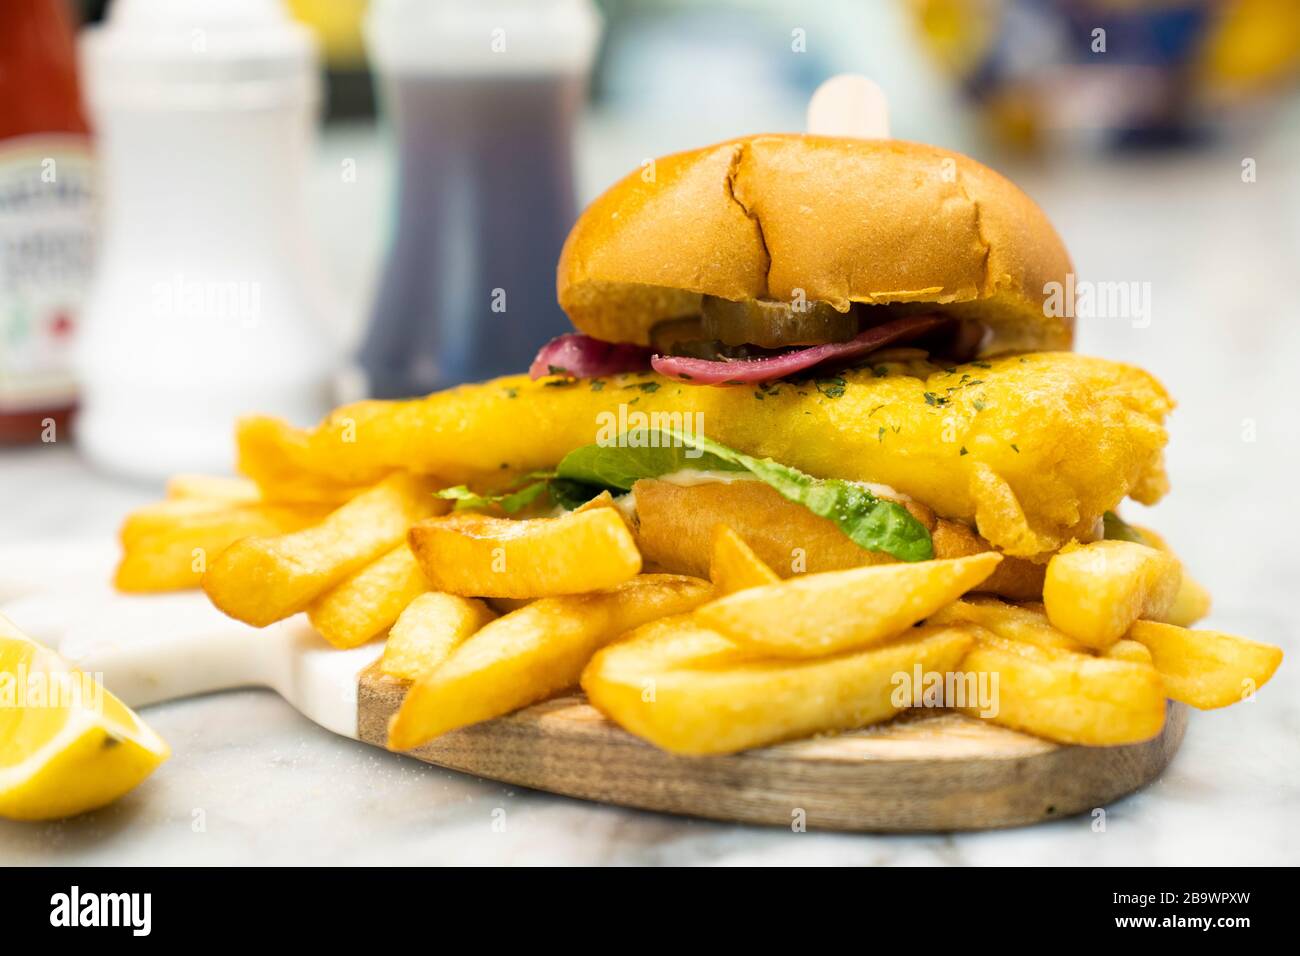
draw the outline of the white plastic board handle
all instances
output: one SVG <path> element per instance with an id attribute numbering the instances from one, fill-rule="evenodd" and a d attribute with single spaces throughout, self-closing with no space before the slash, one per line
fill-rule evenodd
<path id="1" fill-rule="evenodd" d="M 356 685 L 358 674 L 378 657 L 383 647 L 377 642 L 344 652 L 331 647 L 315 633 L 302 614 L 260 630 L 230 619 L 214 608 L 200 591 L 152 595 L 122 595 L 105 584 L 111 572 L 107 566 L 86 579 L 22 597 L 4 604 L 3 612 L 30 637 L 58 651 L 68 662 L 101 679 L 105 686 L 132 708 L 237 687 L 270 687 L 306 716 L 329 731 L 356 738 Z"/>

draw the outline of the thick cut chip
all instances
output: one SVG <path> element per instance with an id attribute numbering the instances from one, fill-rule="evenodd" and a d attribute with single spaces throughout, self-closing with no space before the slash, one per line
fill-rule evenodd
<path id="1" fill-rule="evenodd" d="M 611 493 L 607 490 L 603 490 L 597 495 L 591 498 L 573 510 L 576 512 L 583 512 L 601 508 L 613 508 L 617 506 Z"/>
<path id="2" fill-rule="evenodd" d="M 989 598 L 969 597 L 942 608 L 927 618 L 927 623 L 944 624 L 973 623 L 1006 638 L 1044 647 L 1081 652 L 1089 650 L 1086 646 L 1053 627 L 1041 607 L 1013 605 Z"/>
<path id="3" fill-rule="evenodd" d="M 128 514 L 119 529 L 118 538 L 123 547 L 127 548 L 147 538 L 183 528 L 193 528 L 205 525 L 211 526 L 216 521 L 233 522 L 244 516 L 265 516 L 268 520 L 262 523 L 263 527 L 275 529 L 277 525 L 263 507 L 244 507 L 221 501 L 194 499 L 168 499 L 139 507 Z"/>
<path id="4" fill-rule="evenodd" d="M 588 672 L 599 671 L 605 678 L 631 682 L 641 674 L 681 666 L 708 667 L 762 659 L 750 649 L 701 624 L 693 613 L 685 613 L 658 619 L 638 627 L 598 652 L 587 667 L 582 679 L 586 681 Z"/>
<path id="5" fill-rule="evenodd" d="M 960 667 L 963 671 L 984 678 L 993 692 L 994 712 L 968 706 L 963 710 L 1006 726 L 1060 742 L 1096 746 L 1122 745 L 1150 739 L 1162 730 L 1167 705 L 1160 675 L 1150 665 L 1047 648 L 1007 639 L 984 630 Z"/>
<path id="6" fill-rule="evenodd" d="M 652 619 L 687 612 L 709 598 L 712 588 L 707 581 L 675 575 L 642 575 L 608 590 L 579 595 L 543 598 L 488 624 L 453 651 L 449 659 L 412 685 L 389 728 L 389 746 L 397 751 L 413 748 L 450 730 L 497 717 L 550 696 L 576 684 L 585 665 L 599 648 Z"/>
<path id="7" fill-rule="evenodd" d="M 1181 582 L 1176 598 L 1168 611 L 1156 618 L 1161 622 L 1189 628 L 1210 613 L 1212 601 L 1209 591 L 1189 574 L 1183 565 Z M 1166 540 L 1154 530 L 1144 527 L 1135 526 L 1145 543 L 1162 551 L 1173 553 Z"/>
<path id="8" fill-rule="evenodd" d="M 1129 631 L 1128 638 L 1145 646 L 1150 652 L 1155 668 L 1161 673 L 1167 696 L 1201 709 L 1215 709 L 1247 699 L 1270 679 L 1282 661 L 1283 653 L 1279 647 L 1210 630 L 1193 630 L 1162 623 L 1139 621 Z"/>
<path id="9" fill-rule="evenodd" d="M 171 499 L 193 499 L 234 503 L 251 503 L 262 499 L 257 484 L 246 478 L 238 477 L 212 476 L 197 474 L 179 474 L 168 479 L 166 483 L 166 498 Z"/>
<path id="10" fill-rule="evenodd" d="M 1151 652 L 1140 642 L 1126 638 L 1118 641 L 1111 645 L 1104 653 L 1105 657 L 1153 666 L 1154 662 Z"/>
<path id="11" fill-rule="evenodd" d="M 578 594 L 615 586 L 633 578 L 641 569 L 641 556 L 628 529 L 616 508 L 596 507 L 553 518 L 515 520 L 470 513 L 459 513 L 422 522 L 410 529 L 408 540 L 433 589 L 463 596 L 502 598 L 531 598 Z"/>
<path id="12" fill-rule="evenodd" d="M 662 628 L 640 647 L 633 641 L 611 647 L 594 658 L 581 682 L 592 703 L 620 726 L 668 751 L 691 755 L 725 754 L 816 733 L 856 728 L 887 720 L 913 701 L 899 687 L 916 672 L 945 674 L 956 669 L 974 641 L 967 627 L 924 627 L 886 645 L 811 661 L 727 661 L 725 640 L 687 620 L 678 635 Z M 710 663 L 706 654 L 711 645 L 716 659 Z"/>
<path id="13" fill-rule="evenodd" d="M 130 592 L 153 592 L 198 588 L 209 565 L 234 542 L 249 536 L 274 535 L 295 531 L 319 522 L 325 513 L 315 507 L 282 507 L 262 504 L 234 505 L 187 499 L 174 499 L 147 506 L 129 515 L 120 532 L 124 553 L 115 572 L 114 584 L 120 590 Z"/>
<path id="14" fill-rule="evenodd" d="M 1064 549 L 1050 560 L 1044 586 L 1044 603 L 1048 617 L 1054 627 L 1092 648 L 1104 649 L 1122 637 L 1132 624 L 1140 618 L 1160 619 L 1172 607 L 1178 592 L 1182 573 L 1180 562 L 1170 554 L 1136 543 L 1114 540 L 1106 540 Z"/>
<path id="15" fill-rule="evenodd" d="M 1182 627 L 1190 627 L 1207 616 L 1211 612 L 1212 598 L 1208 590 L 1188 574 L 1184 566 L 1178 592 L 1171 606 L 1162 614 L 1153 615 L 1151 619 Z"/>
<path id="16" fill-rule="evenodd" d="M 380 665 L 382 672 L 392 677 L 413 681 L 430 672 L 445 661 L 455 649 L 490 621 L 497 616 L 482 600 L 435 592 L 429 592 L 416 597 L 402 612 L 390 630 Z"/>
<path id="17" fill-rule="evenodd" d="M 400 544 L 412 523 L 447 509 L 450 504 L 433 496 L 434 484 L 424 479 L 399 472 L 334 510 L 316 526 L 282 536 L 244 538 L 225 550 L 209 567 L 202 584 L 214 605 L 230 616 L 255 626 L 265 626 L 303 610 L 326 590 Z"/>
<path id="18" fill-rule="evenodd" d="M 738 642 L 778 657 L 816 657 L 876 644 L 895 636 L 962 595 L 989 575 L 1001 558 L 995 553 L 988 552 L 957 559 L 882 565 L 811 575 L 741 591 L 712 602 L 696 612 L 700 621 Z"/>
<path id="19" fill-rule="evenodd" d="M 307 610 L 311 624 L 330 643 L 339 648 L 356 647 L 376 637 L 393 625 L 408 604 L 429 590 L 428 582 L 407 545 L 404 543 L 332 587 L 309 605 Z"/>
<path id="20" fill-rule="evenodd" d="M 737 534 L 725 525 L 716 525 L 713 530 L 709 576 L 719 594 L 724 595 L 749 588 L 779 582 L 779 576 L 757 556 Z"/>

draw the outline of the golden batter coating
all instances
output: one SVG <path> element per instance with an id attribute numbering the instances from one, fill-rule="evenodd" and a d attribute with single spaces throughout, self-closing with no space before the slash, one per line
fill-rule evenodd
<path id="1" fill-rule="evenodd" d="M 392 470 L 407 469 L 485 488 L 500 487 L 513 476 L 553 467 L 567 452 L 618 433 L 620 428 L 673 423 L 752 455 L 769 457 L 814 475 L 884 483 L 932 507 L 939 516 L 969 522 L 997 548 L 1011 555 L 1030 556 L 1056 549 L 1074 537 L 1088 537 L 1102 514 L 1127 496 L 1152 504 L 1167 490 L 1162 451 L 1167 438 L 1163 422 L 1173 403 L 1155 377 L 1130 365 L 1064 352 L 1041 352 L 943 368 L 918 361 L 857 369 L 829 379 L 717 388 L 684 385 L 650 373 L 586 380 L 503 378 L 401 402 L 369 401 L 339 408 L 314 430 L 304 432 L 263 417 L 244 421 L 239 434 L 241 471 L 267 485 L 372 482 Z"/>

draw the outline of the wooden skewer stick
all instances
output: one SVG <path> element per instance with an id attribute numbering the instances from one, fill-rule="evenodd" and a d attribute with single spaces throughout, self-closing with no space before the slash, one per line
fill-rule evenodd
<path id="1" fill-rule="evenodd" d="M 807 131 L 813 134 L 869 139 L 884 139 L 890 137 L 887 99 L 879 85 L 864 76 L 856 74 L 841 74 L 824 81 L 814 93 L 809 102 L 806 119 Z"/>

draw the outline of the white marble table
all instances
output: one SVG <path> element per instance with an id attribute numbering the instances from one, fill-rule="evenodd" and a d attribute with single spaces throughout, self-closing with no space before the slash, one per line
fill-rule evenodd
<path id="1" fill-rule="evenodd" d="M 176 753 L 145 785 L 111 808 L 57 825 L 0 823 L 0 863 L 565 863 L 1276 864 L 1300 862 L 1300 654 L 1296 625 L 1300 586 L 1300 531 L 1295 488 L 1299 451 L 1300 306 L 1294 295 L 1300 239 L 1300 176 L 1296 176 L 1297 126 L 1249 147 L 1260 165 L 1256 184 L 1240 181 L 1241 151 L 1226 150 L 1167 163 L 1081 164 L 1055 171 L 1007 170 L 1046 207 L 1072 250 L 1081 277 L 1151 282 L 1153 310 L 1149 328 L 1108 319 L 1081 328 L 1079 350 L 1134 362 L 1158 374 L 1181 403 L 1171 422 L 1170 470 L 1175 491 L 1150 514 L 1128 508 L 1127 515 L 1159 527 L 1217 598 L 1210 625 L 1284 645 L 1289 657 L 1255 703 L 1194 716 L 1183 749 L 1156 785 L 1111 807 L 1104 834 L 1086 816 L 1015 831 L 914 837 L 853 836 L 737 827 L 598 806 L 483 782 L 331 736 L 267 691 L 241 691 L 149 708 L 145 715 Z M 159 490 L 124 486 L 89 472 L 66 446 L 0 453 L 0 543 L 38 542 L 45 547 L 95 534 L 111 536 L 122 513 Z M 357 223 L 379 200 L 353 193 L 336 200 L 325 174 L 312 190 L 339 259 L 353 299 L 364 300 L 370 281 L 356 262 L 373 262 L 379 227 Z M 653 152 L 631 129 L 597 138 L 588 178 L 599 184 Z M 492 828 L 496 809 L 506 810 L 504 833 Z M 361 147 L 347 139 L 333 149 L 350 154 Z"/>
<path id="2" fill-rule="evenodd" d="M 599 806 L 503 786 L 435 768 L 330 734 L 309 722 L 270 691 L 237 691 L 147 708 L 145 718 L 171 743 L 175 755 L 147 783 L 113 807 L 71 821 L 49 824 L 0 823 L 0 863 L 670 863 L 975 863 L 1254 863 L 1294 863 L 1300 859 L 1300 683 L 1290 595 L 1279 570 L 1238 595 L 1221 588 L 1217 626 L 1285 645 L 1291 658 L 1255 702 L 1210 714 L 1195 714 L 1183 749 L 1157 784 L 1109 808 L 1105 832 L 1096 832 L 1086 816 L 1020 830 L 977 834 L 896 837 L 803 833 L 732 826 Z M 6 532 L 55 544 L 97 531 L 110 536 L 118 513 L 157 492 L 116 484 L 88 473 L 71 452 L 59 448 L 5 455 L 0 480 Z M 1196 564 L 1206 580 L 1244 560 L 1260 571 L 1281 552 L 1269 549 L 1257 560 L 1213 544 Z M 506 829 L 493 829 L 500 808 L 505 810 Z"/>

